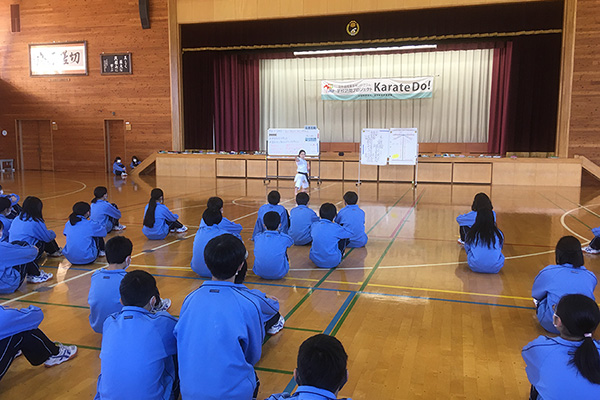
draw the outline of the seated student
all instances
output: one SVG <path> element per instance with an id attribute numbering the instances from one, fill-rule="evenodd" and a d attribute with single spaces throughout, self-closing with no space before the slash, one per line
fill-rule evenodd
<path id="1" fill-rule="evenodd" d="M 476 220 L 466 236 L 464 245 L 467 255 L 467 262 L 470 269 L 475 272 L 486 273 L 498 273 L 503 266 L 505 258 L 502 252 L 504 237 L 501 231 L 496 227 L 492 210 L 488 209 L 478 209 Z"/>
<path id="2" fill-rule="evenodd" d="M 595 301 L 581 294 L 570 294 L 561 298 L 556 308 L 553 319 L 559 333 L 560 337 L 552 337 L 540 336 L 525 346 L 522 351 L 522 356 L 526 364 L 526 372 L 531 385 L 530 400 L 557 399 L 600 400 L 600 342 L 593 339 L 593 334 L 600 322 L 600 311 Z"/>
<path id="3" fill-rule="evenodd" d="M 52 278 L 53 274 L 41 270 L 35 261 L 38 255 L 38 250 L 35 246 L 22 242 L 16 242 L 0 241 L 0 294 L 14 293 L 21 285 L 27 276 L 27 283 L 42 283 Z M 4 222 L 0 221 L 0 236 L 2 236 Z"/>
<path id="4" fill-rule="evenodd" d="M 11 203 L 9 199 L 4 197 L 0 197 L 0 222 L 2 222 L 4 227 L 4 233 L 0 237 L 0 242 L 4 241 L 7 242 L 9 237 L 9 231 L 13 220 L 8 217 L 12 210 Z"/>
<path id="5" fill-rule="evenodd" d="M 472 226 L 475 222 L 478 210 L 485 209 L 494 210 L 490 198 L 484 193 L 479 193 L 475 195 L 471 208 L 472 211 L 468 213 L 459 215 L 456 220 L 459 225 L 460 240 L 459 238 L 458 242 L 463 245 L 468 232 Z M 496 221 L 496 214 L 497 213 L 493 212 L 494 222 Z"/>
<path id="6" fill-rule="evenodd" d="M 99 186 L 94 189 L 94 198 L 91 202 L 91 208 L 90 219 L 97 222 L 105 227 L 107 234 L 113 230 L 118 231 L 124 230 L 126 226 L 120 224 L 119 220 L 122 215 L 116 204 L 108 202 L 108 192 L 106 187 L 102 186 Z"/>
<path id="7" fill-rule="evenodd" d="M 30 196 L 24 200 L 21 214 L 13 220 L 9 233 L 9 242 L 22 241 L 38 247 L 40 258 L 44 251 L 51 257 L 58 257 L 62 256 L 62 252 L 55 239 L 56 235 L 54 231 L 47 229 L 42 213 L 43 203 L 38 197 Z"/>
<path id="8" fill-rule="evenodd" d="M 566 294 L 582 294 L 595 300 L 594 291 L 597 284 L 597 279 L 593 272 L 586 269 L 583 265 L 584 260 L 579 240 L 572 236 L 565 236 L 558 241 L 555 252 L 556 256 L 556 265 L 550 265 L 541 270 L 534 280 L 532 291 L 532 296 L 537 307 L 536 314 L 540 323 L 548 332 L 559 333 L 553 323 L 554 310 L 559 300 Z"/>
<path id="9" fill-rule="evenodd" d="M 263 217 L 265 213 L 272 211 L 278 212 L 281 217 L 281 226 L 280 231 L 287 234 L 289 229 L 289 216 L 287 211 L 284 206 L 279 205 L 280 199 L 280 194 L 277 190 L 272 190 L 268 195 L 267 199 L 269 203 L 260 207 L 258 211 L 257 218 L 252 237 L 253 241 L 257 235 L 265 230 L 263 221 Z"/>
<path id="10" fill-rule="evenodd" d="M 223 216 L 220 223 L 218 223 L 219 228 L 227 233 L 232 234 L 242 240 L 241 236 L 242 226 L 236 223 L 229 220 Z M 223 200 L 219 197 L 210 197 L 207 202 L 207 209 L 218 210 L 222 214 L 223 212 Z M 203 218 L 200 223 L 200 227 L 207 226 Z"/>
<path id="11" fill-rule="evenodd" d="M 309 200 L 309 196 L 306 192 L 301 192 L 296 195 L 297 207 L 294 207 L 290 212 L 290 225 L 288 233 L 294 241 L 294 244 L 300 246 L 310 244 L 312 240 L 311 233 L 311 227 L 313 223 L 318 221 L 319 218 L 314 211 L 307 206 Z"/>
<path id="12" fill-rule="evenodd" d="M 113 174 L 116 176 L 126 177 L 127 175 L 126 168 L 122 161 L 121 157 L 116 157 L 113 164 Z"/>
<path id="13" fill-rule="evenodd" d="M 164 194 L 162 190 L 158 188 L 154 188 L 151 192 L 151 196 L 149 201 L 145 208 L 144 214 L 143 227 L 142 231 L 147 238 L 151 240 L 162 240 L 171 232 L 184 233 L 189 229 L 178 221 L 178 215 L 173 213 L 163 204 L 164 200 Z"/>
<path id="14" fill-rule="evenodd" d="M 349 191 L 344 194 L 343 198 L 346 206 L 340 210 L 335 219 L 335 222 L 343 226 L 352 232 L 352 236 L 348 245 L 348 247 L 353 248 L 364 247 L 368 240 L 368 238 L 365 232 L 365 212 L 356 204 L 358 200 L 358 195 L 353 191 Z"/>
<path id="15" fill-rule="evenodd" d="M 178 379 L 176 369 L 177 344 L 173 332 L 177 319 L 164 311 L 153 313 L 152 311 L 161 299 L 155 295 L 158 291 L 155 278 L 147 272 L 140 270 L 135 270 L 126 274 L 120 283 L 119 292 L 123 306 L 122 310 L 107 317 L 104 323 L 100 356 L 101 362 L 101 373 L 98 379 L 96 400 L 106 399 L 119 400 L 141 399 L 148 400 L 176 400 L 178 396 Z"/>
<path id="16" fill-rule="evenodd" d="M 348 357 L 341 342 L 334 337 L 324 334 L 318 334 L 305 340 L 300 346 L 297 359 L 297 367 L 293 372 L 294 379 L 299 386 L 293 396 L 286 392 L 270 396 L 267 400 L 282 400 L 286 399 L 309 400 L 336 400 L 338 393 L 348 380 L 347 361 Z"/>
<path id="17" fill-rule="evenodd" d="M 3 190 L 2 185 L 0 185 L 0 198 L 4 198 L 8 199 L 11 203 L 10 211 L 7 215 L 6 213 L 7 218 L 12 219 L 13 219 L 20 214 L 22 208 L 21 207 L 18 203 L 20 199 L 20 197 L 16 194 L 12 193 L 8 194 L 5 194 Z"/>
<path id="18" fill-rule="evenodd" d="M 194 239 L 193 246 L 193 254 L 191 262 L 191 269 L 202 277 L 211 278 L 211 273 L 205 262 L 204 252 L 207 244 L 212 238 L 228 233 L 219 227 L 222 217 L 220 210 L 216 210 L 207 208 L 203 213 L 202 220 L 205 222 L 205 226 L 200 227 Z"/>
<path id="19" fill-rule="evenodd" d="M 122 305 L 120 301 L 119 286 L 126 273 L 125 269 L 130 265 L 133 246 L 131 241 L 127 237 L 121 236 L 116 236 L 107 241 L 106 246 L 106 258 L 109 265 L 96 271 L 92 275 L 90 288 L 88 298 L 88 302 L 90 309 L 89 321 L 93 330 L 98 333 L 102 333 L 103 325 L 106 318 L 111 314 L 121 311 Z M 167 310 L 172 302 L 168 299 L 164 299 L 159 303 L 158 310 Z"/>
<path id="20" fill-rule="evenodd" d="M 38 328 L 44 317 L 41 309 L 35 306 L 19 309 L 0 306 L 0 381 L 3 377 L 14 360 L 21 351 L 29 363 L 35 366 L 43 363 L 47 367 L 52 367 L 58 365 L 75 357 L 77 353 L 77 346 L 68 346 L 52 341 Z"/>
<path id="21" fill-rule="evenodd" d="M 73 211 L 65 225 L 63 233 L 66 237 L 66 244 L 63 250 L 63 254 L 71 264 L 88 264 L 93 262 L 100 256 L 105 256 L 105 247 L 104 238 L 106 235 L 105 227 L 94 221 L 89 220 L 90 210 L 90 204 L 83 202 L 77 202 L 73 207 Z"/>
<path id="22" fill-rule="evenodd" d="M 182 399 L 223 400 L 248 400 L 256 396 L 258 387 L 254 365 L 259 361 L 265 333 L 274 334 L 283 328 L 284 320 L 279 313 L 279 304 L 277 300 L 257 290 L 249 290 L 245 285 L 233 283 L 237 276 L 241 271 L 245 262 L 246 250 L 241 240 L 230 234 L 225 234 L 210 240 L 205 249 L 206 263 L 213 276 L 212 280 L 203 282 L 201 286 L 187 296 L 182 306 L 179 320 L 174 331 L 177 341 L 179 371 Z"/>
<path id="23" fill-rule="evenodd" d="M 134 155 L 131 162 L 130 167 L 132 170 L 140 164 L 142 162 L 137 158 L 138 157 Z"/>
<path id="24" fill-rule="evenodd" d="M 281 279 L 289 272 L 289 260 L 287 254 L 287 249 L 293 245 L 293 239 L 288 235 L 277 230 L 280 225 L 280 215 L 276 212 L 271 211 L 266 213 L 263 217 L 266 230 L 255 237 L 254 254 L 255 258 L 253 270 L 254 273 L 264 279 Z"/>
<path id="25" fill-rule="evenodd" d="M 331 203 L 325 203 L 321 205 L 319 212 L 321 219 L 313 224 L 311 228 L 312 245 L 310 250 L 309 257 L 317 267 L 324 268 L 333 268 L 340 264 L 347 245 L 352 234 L 348 229 L 334 222 L 337 212 L 335 205 Z"/>

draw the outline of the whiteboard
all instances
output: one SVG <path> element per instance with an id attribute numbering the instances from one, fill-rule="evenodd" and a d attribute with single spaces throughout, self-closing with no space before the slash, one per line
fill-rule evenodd
<path id="1" fill-rule="evenodd" d="M 416 165 L 418 154 L 418 133 L 417 128 L 391 128 L 389 136 L 389 165 Z"/>
<path id="2" fill-rule="evenodd" d="M 361 134 L 361 148 L 360 163 L 366 165 L 386 165 L 388 157 L 388 144 L 390 131 L 387 129 L 362 129 Z"/>
<path id="3" fill-rule="evenodd" d="M 320 152 L 320 137 L 318 129 L 309 128 L 299 129 L 269 129 L 267 136 L 267 155 L 288 156 L 297 156 L 300 150 L 305 150 L 307 156 L 319 156 Z"/>

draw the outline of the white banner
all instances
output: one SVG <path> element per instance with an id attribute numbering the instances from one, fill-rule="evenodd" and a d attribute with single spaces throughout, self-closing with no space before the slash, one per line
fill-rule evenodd
<path id="1" fill-rule="evenodd" d="M 433 77 L 417 77 L 413 78 L 391 78 L 331 81 L 332 80 L 325 80 L 321 81 L 321 96 L 322 100 L 365 100 L 388 99 L 416 99 L 432 97 L 433 85 Z"/>

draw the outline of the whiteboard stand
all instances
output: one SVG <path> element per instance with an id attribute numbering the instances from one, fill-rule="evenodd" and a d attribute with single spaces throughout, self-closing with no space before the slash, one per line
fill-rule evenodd
<path id="1" fill-rule="evenodd" d="M 279 175 L 278 171 L 276 175 L 269 175 L 268 170 L 268 164 L 269 160 L 289 159 L 293 157 L 277 156 L 271 156 L 270 157 L 268 153 L 265 158 L 265 178 L 263 179 L 263 183 L 266 184 L 270 183 L 271 179 L 277 179 L 281 178 L 288 179 L 294 179 L 296 175 L 292 176 L 287 176 Z M 310 175 L 308 179 L 317 181 L 317 185 L 321 185 L 322 181 L 320 177 L 321 165 L 321 158 L 320 154 L 316 157 L 306 157 L 308 161 L 315 160 L 319 163 L 318 164 L 319 175 Z M 293 158 L 295 161 L 295 156 Z M 313 170 L 311 167 L 311 171 Z"/>
<path id="2" fill-rule="evenodd" d="M 262 182 L 267 185 L 272 179 L 284 178 L 293 180 L 296 176 L 285 176 L 279 175 L 279 167 L 276 175 L 269 175 L 268 166 L 269 159 L 286 159 L 295 158 L 300 150 L 305 150 L 307 160 L 318 160 L 318 165 L 319 175 L 309 176 L 309 179 L 317 180 L 317 185 L 321 184 L 320 172 L 321 168 L 320 133 L 316 126 L 306 126 L 302 129 L 273 129 L 275 128 L 268 129 L 267 136 L 265 164 L 265 177 Z"/>

